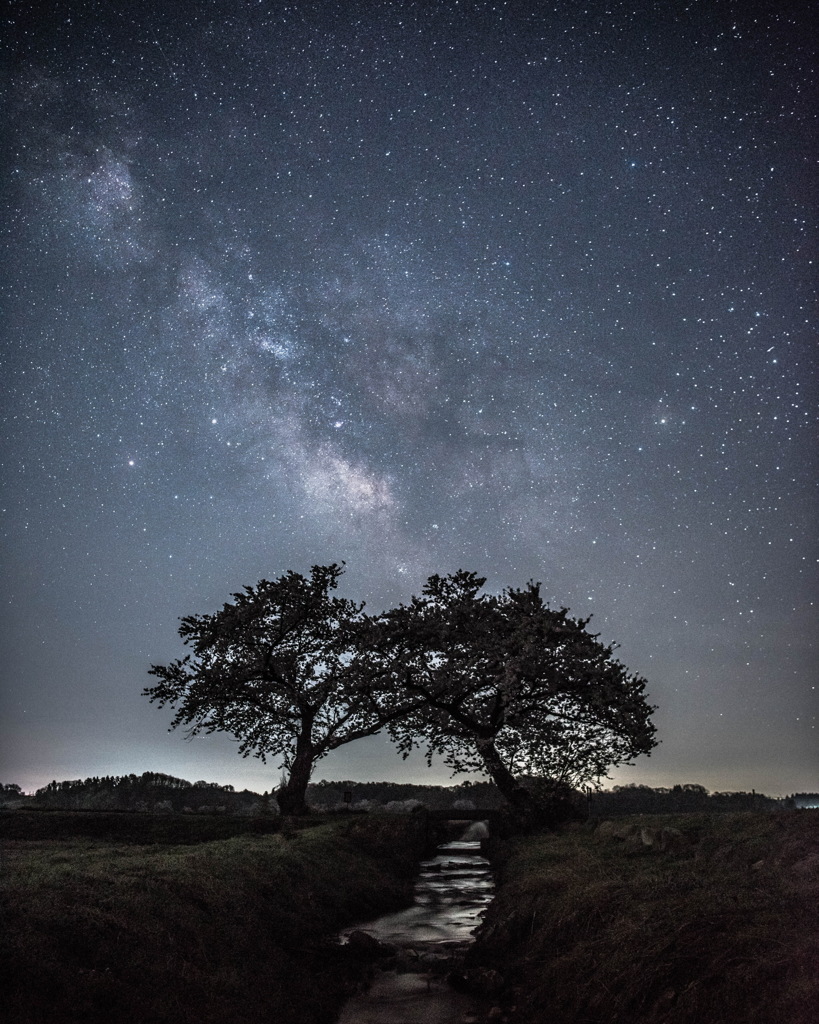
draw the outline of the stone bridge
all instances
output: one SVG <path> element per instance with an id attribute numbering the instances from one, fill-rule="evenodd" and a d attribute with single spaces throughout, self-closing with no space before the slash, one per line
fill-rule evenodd
<path id="1" fill-rule="evenodd" d="M 487 821 L 491 823 L 498 820 L 502 812 L 497 809 L 431 809 L 427 811 L 428 819 L 438 821 Z"/>

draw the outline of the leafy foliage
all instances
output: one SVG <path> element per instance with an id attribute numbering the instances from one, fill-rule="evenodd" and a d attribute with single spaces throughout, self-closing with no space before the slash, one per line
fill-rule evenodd
<path id="1" fill-rule="evenodd" d="M 419 742 L 425 744 L 429 758 L 438 753 L 455 772 L 486 771 L 511 802 L 523 802 L 521 775 L 547 777 L 560 783 L 576 785 L 600 778 L 611 767 L 655 747 L 650 707 L 644 697 L 645 680 L 631 673 L 613 656 L 614 646 L 603 644 L 586 629 L 589 620 L 570 618 L 567 609 L 555 610 L 543 603 L 539 584 L 532 582 L 522 589 L 508 588 L 500 596 L 479 593 L 486 580 L 463 569 L 449 576 L 430 576 L 421 596 L 381 617 L 378 650 L 387 662 L 398 690 L 420 699 L 414 711 L 392 722 L 390 730 L 405 756 Z"/>
<path id="2" fill-rule="evenodd" d="M 178 633 L 193 652 L 167 666 L 156 665 L 150 670 L 161 682 L 144 691 L 151 701 L 177 709 L 170 729 L 185 725 L 190 735 L 224 730 L 239 739 L 241 755 L 278 756 L 290 777 L 277 795 L 283 812 L 302 813 L 306 810 L 304 795 L 315 762 L 337 747 L 381 730 L 383 722 L 373 691 L 367 658 L 362 646 L 363 606 L 331 595 L 343 570 L 336 564 L 312 567 L 310 579 L 291 571 L 274 581 L 261 580 L 256 587 L 246 587 L 216 614 L 184 617 Z"/>

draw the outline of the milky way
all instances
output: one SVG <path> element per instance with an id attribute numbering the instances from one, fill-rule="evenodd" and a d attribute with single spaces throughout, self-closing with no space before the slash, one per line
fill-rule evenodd
<path id="1" fill-rule="evenodd" d="M 77 2 L 13 10 L 4 52 L 12 101 L 4 213 L 4 534 L 7 604 L 4 620 L 4 777 L 30 788 L 56 778 L 150 770 L 269 789 L 277 780 L 219 737 L 184 744 L 140 694 L 149 664 L 178 656 L 177 617 L 215 609 L 246 582 L 345 559 L 345 592 L 376 610 L 419 591 L 427 574 L 473 568 L 495 589 L 538 578 L 551 602 L 587 616 L 631 668 L 647 677 L 663 746 L 617 779 L 784 792 L 819 787 L 815 654 L 816 542 L 815 99 L 809 3 L 601 3 L 214 3 L 101 5 Z M 447 780 L 447 771 L 402 764 L 380 738 L 324 761 L 319 776 Z"/>

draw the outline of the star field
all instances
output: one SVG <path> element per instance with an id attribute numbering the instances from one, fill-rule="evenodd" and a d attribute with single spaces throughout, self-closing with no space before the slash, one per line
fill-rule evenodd
<path id="1" fill-rule="evenodd" d="M 495 589 L 537 578 L 554 604 L 584 615 L 648 683 L 662 747 L 617 779 L 782 793 L 819 788 L 816 676 L 816 103 L 810 5 L 804 2 L 426 2 L 194 2 L 180 9 L 70 1 L 46 6 L 13 4 L 4 35 L 11 124 L 5 149 L 3 538 L 7 604 L 4 619 L 4 780 L 32 788 L 56 778 L 150 770 L 270 789 L 278 780 L 218 736 L 185 745 L 140 695 L 149 665 L 178 656 L 177 617 L 216 609 L 244 583 L 345 558 L 345 592 L 377 610 L 419 591 L 429 573 L 473 568 Z M 403 764 L 380 738 L 341 751 L 318 767 L 318 777 L 448 780 L 413 761 Z"/>

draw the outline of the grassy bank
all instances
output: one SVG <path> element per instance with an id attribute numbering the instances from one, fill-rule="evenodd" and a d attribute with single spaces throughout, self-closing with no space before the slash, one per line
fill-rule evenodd
<path id="1" fill-rule="evenodd" d="M 819 1019 L 819 811 L 768 814 L 688 815 L 641 817 L 572 828 L 562 834 L 532 837 L 497 844 L 501 883 L 473 955 L 474 962 L 501 971 L 506 1019 L 515 1024 L 613 1024 L 782 1024 L 812 1024 Z"/>
<path id="2" fill-rule="evenodd" d="M 372 816 L 268 835 L 245 835 L 188 845 L 140 844 L 79 836 L 59 839 L 7 839 L 3 845 L 3 924 L 0 952 L 8 980 L 2 996 L 8 1019 L 18 1024 L 161 1022 L 315 1024 L 332 1020 L 357 970 L 328 939 L 342 925 L 404 905 L 410 895 L 416 859 L 423 853 L 424 825 L 411 817 Z"/>

